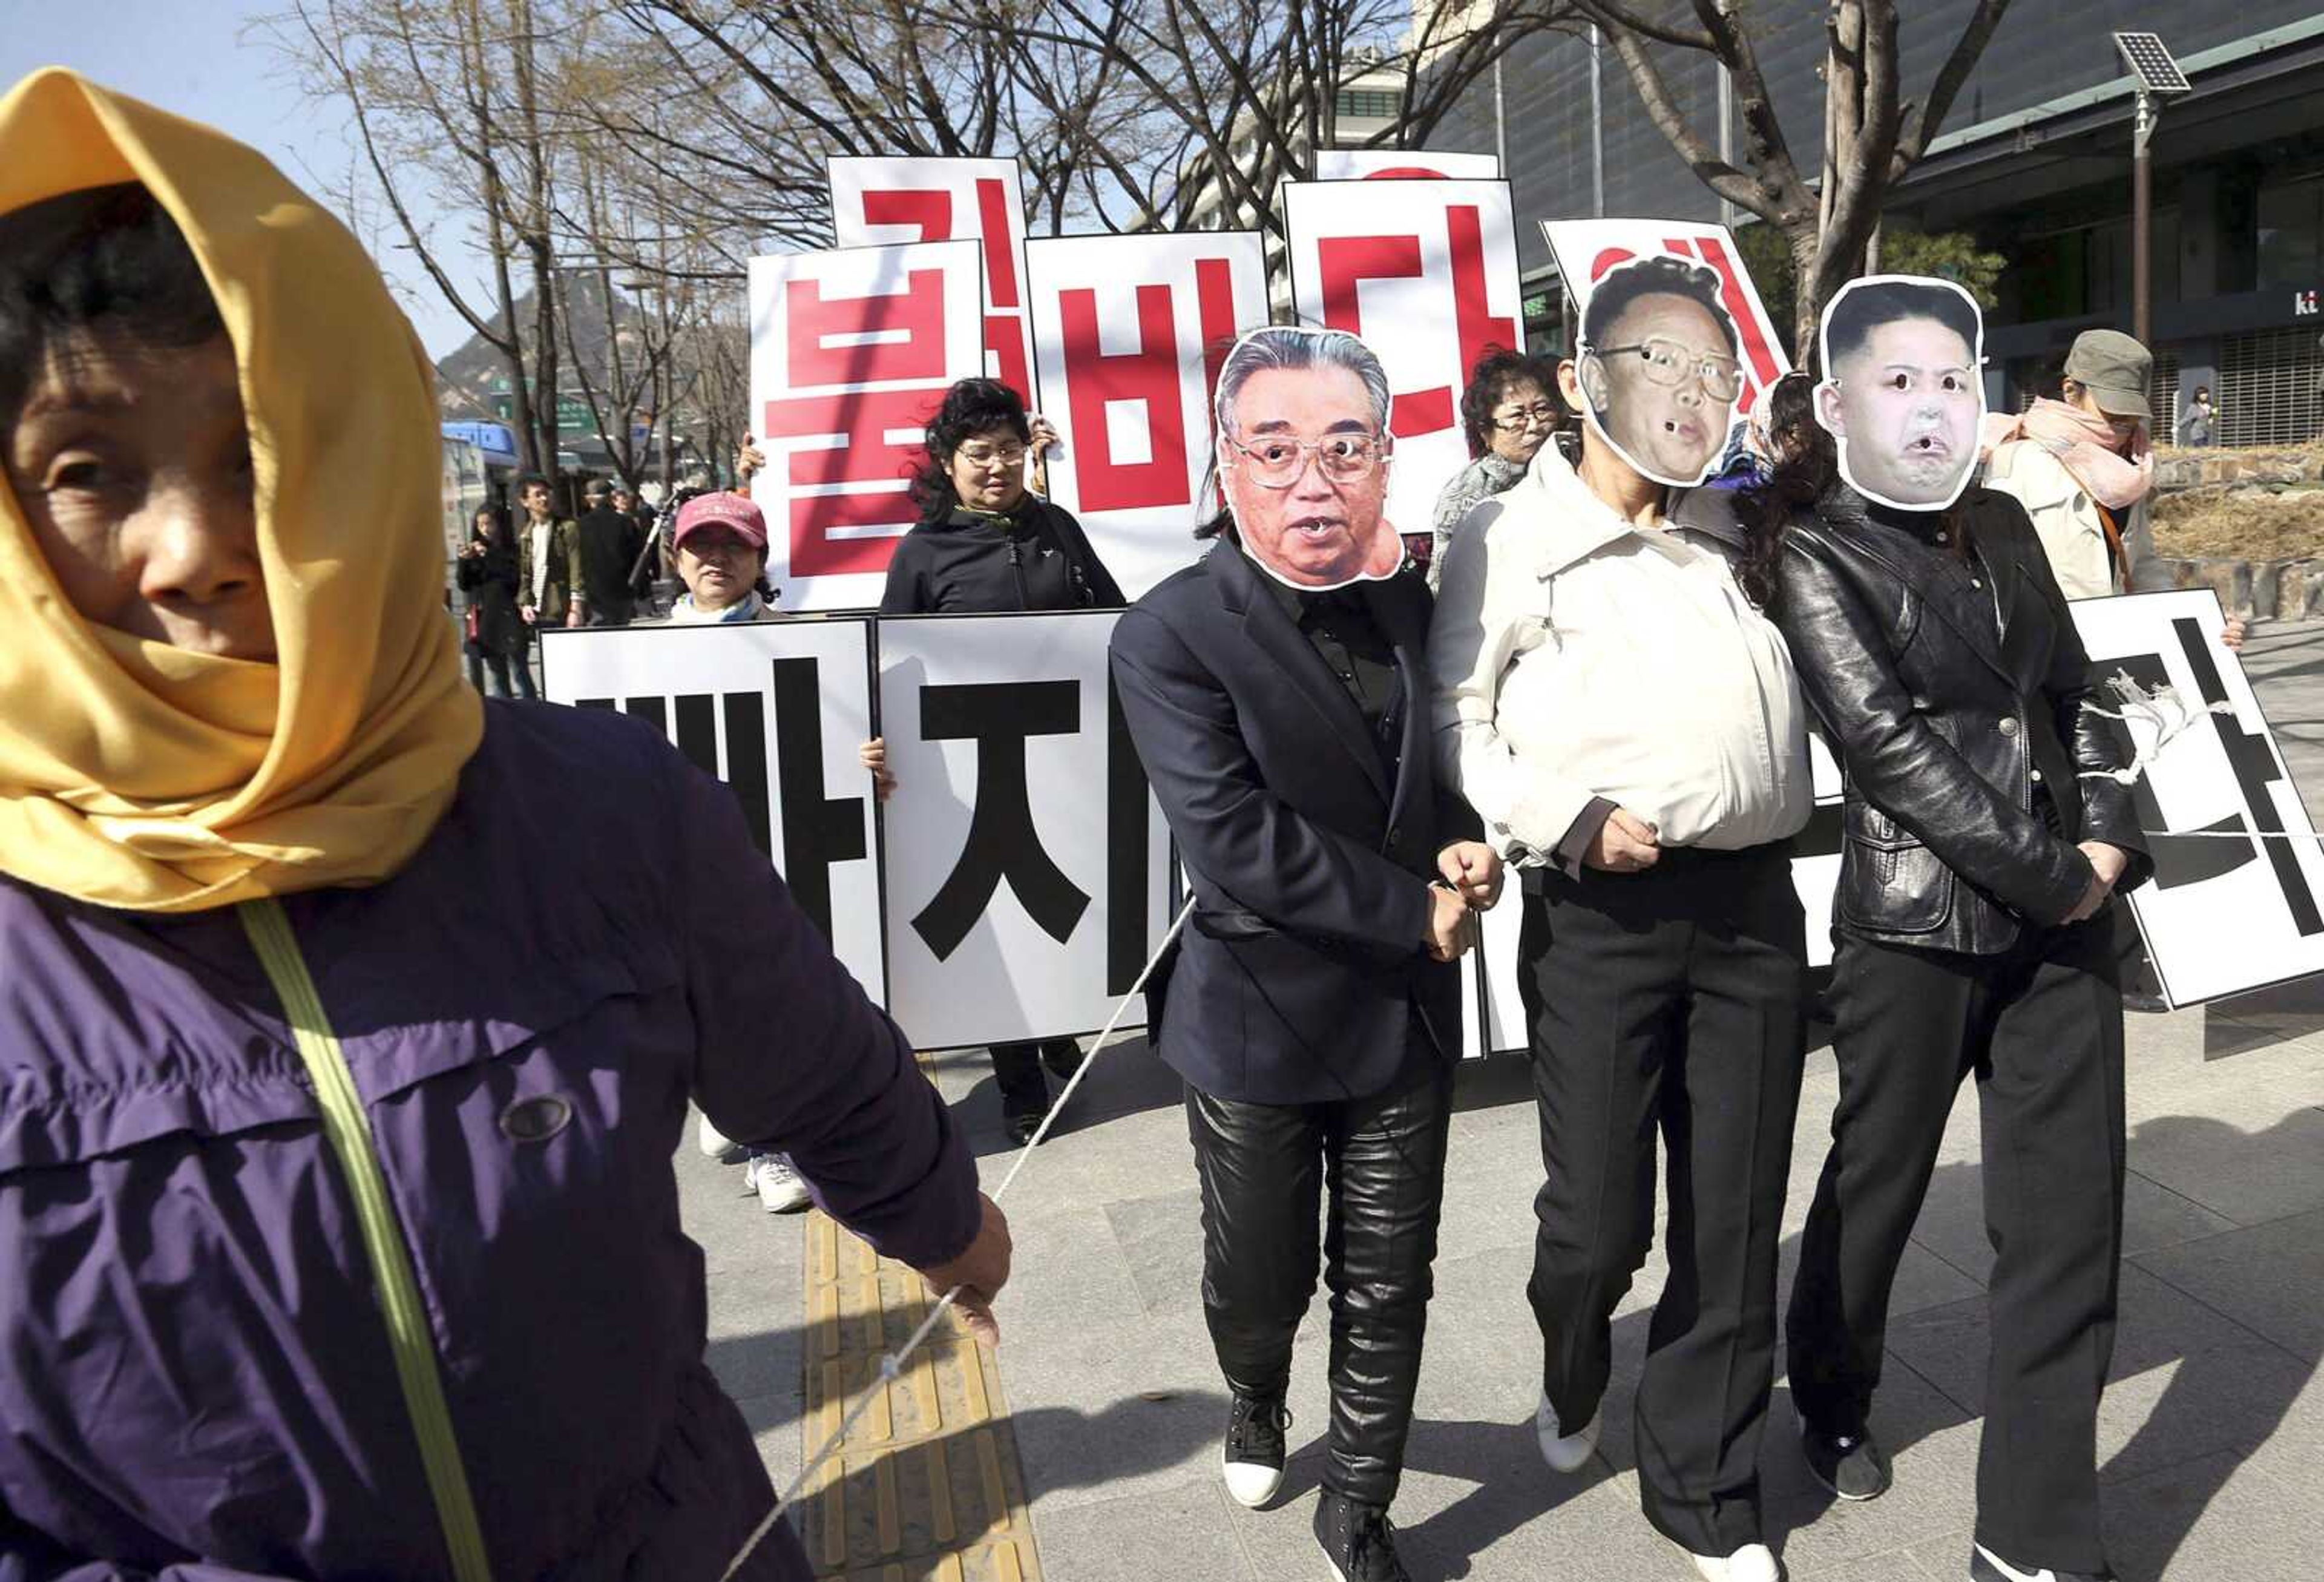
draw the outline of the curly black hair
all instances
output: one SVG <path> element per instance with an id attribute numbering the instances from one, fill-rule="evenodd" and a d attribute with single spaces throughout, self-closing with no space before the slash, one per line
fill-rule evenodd
<path id="1" fill-rule="evenodd" d="M 1557 409 L 1561 424 L 1566 417 L 1556 378 L 1554 363 L 1546 359 L 1494 345 L 1489 346 L 1473 367 L 1461 400 L 1461 414 L 1471 459 L 1482 455 L 1488 447 L 1494 427 L 1491 414 L 1512 386 L 1527 382 L 1536 383 Z"/>
<path id="2" fill-rule="evenodd" d="M 1775 572 L 1784 530 L 1794 511 L 1811 505 L 1830 488 L 1837 474 L 1836 446 L 1831 436 L 1813 418 L 1813 380 L 1796 370 L 1779 378 L 1768 392 L 1768 432 L 1777 452 L 1773 471 L 1762 483 L 1739 493 L 1736 512 L 1746 531 L 1746 550 L 1736 569 L 1737 581 L 1748 598 L 1763 611 L 1772 612 L 1778 593 Z"/>
<path id="3" fill-rule="evenodd" d="M 155 350 L 198 347 L 226 333 L 225 323 L 190 246 L 169 213 L 143 184 L 129 182 L 81 189 L 0 214 L 0 417 L 12 421 L 21 411 L 52 342 L 80 331 L 120 337 Z"/>
<path id="4" fill-rule="evenodd" d="M 949 469 L 954 452 L 964 443 L 979 435 L 1005 429 L 1021 443 L 1030 444 L 1030 425 L 1023 396 L 1008 384 L 987 377 L 959 380 L 947 389 L 938 408 L 927 421 L 925 435 L 926 461 L 910 480 L 910 495 L 926 520 L 941 520 L 949 516 L 958 500 L 950 481 Z"/>
<path id="5" fill-rule="evenodd" d="M 1623 313 L 1635 302 L 1647 296 L 1674 295 L 1698 302 L 1709 311 L 1721 331 L 1732 354 L 1740 348 L 1737 328 L 1721 298 L 1722 282 L 1716 271 L 1674 256 L 1659 254 L 1618 265 L 1599 280 L 1591 292 L 1582 316 L 1582 339 L 1587 346 L 1602 345 Z"/>

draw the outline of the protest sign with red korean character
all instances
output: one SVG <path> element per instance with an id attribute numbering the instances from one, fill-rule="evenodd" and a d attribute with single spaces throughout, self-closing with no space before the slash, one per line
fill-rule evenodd
<path id="1" fill-rule="evenodd" d="M 972 239 L 981 244 L 983 268 L 984 374 L 1005 382 L 1031 402 L 1029 327 L 1023 298 L 1025 223 L 1018 161 L 1009 158 L 887 158 L 835 157 L 827 161 L 837 246 L 844 247 Z"/>
<path id="2" fill-rule="evenodd" d="M 1393 460 L 1387 510 L 1396 530 L 1408 539 L 1428 534 L 1436 495 L 1471 459 L 1458 413 L 1470 369 L 1489 348 L 1522 349 L 1521 298 L 1511 199 L 1505 181 L 1401 180 L 1288 183 L 1283 189 L 1295 309 L 1301 323 L 1355 333 L 1377 353 L 1390 380 Z"/>
<path id="3" fill-rule="evenodd" d="M 1051 498 L 1080 519 L 1101 558 L 1131 599 L 1197 556 L 1204 547 L 1190 532 L 1216 505 L 1203 491 L 1212 453 L 1211 395 L 1221 363 L 1240 331 L 1267 321 L 1264 245 L 1257 233 L 1185 234 L 1036 239 L 1028 247 L 1029 296 L 1041 409 L 1061 431 L 1064 442 L 1047 457 Z"/>
<path id="4" fill-rule="evenodd" d="M 1496 179 L 1501 175 L 1499 158 L 1494 154 L 1421 150 L 1370 149 L 1325 149 L 1314 154 L 1314 180 L 1323 181 L 1361 179 Z"/>
<path id="5" fill-rule="evenodd" d="M 878 604 L 896 539 L 918 519 L 906 483 L 921 454 L 925 426 L 951 382 L 982 370 L 979 253 L 974 242 L 960 241 L 753 258 L 748 266 L 752 358 L 750 420 L 767 465 L 752 481 L 752 493 L 767 516 L 770 538 L 768 573 L 786 610 L 863 609 Z"/>
<path id="6" fill-rule="evenodd" d="M 1743 366 L 1742 389 L 1734 409 L 1739 417 L 1749 418 L 1768 388 L 1792 366 L 1730 234 L 1723 225 L 1692 221 L 1609 218 L 1542 222 L 1543 231 L 1577 308 L 1585 308 L 1593 284 L 1614 268 L 1642 258 L 1664 254 L 1710 269 L 1720 278 L 1722 304 L 1738 336 L 1738 356 Z"/>

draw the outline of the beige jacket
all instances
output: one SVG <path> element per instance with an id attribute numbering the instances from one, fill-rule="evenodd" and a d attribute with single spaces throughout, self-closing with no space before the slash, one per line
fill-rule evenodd
<path id="1" fill-rule="evenodd" d="M 1812 807 L 1804 705 L 1783 638 L 1739 592 L 1726 556 L 1732 520 L 1717 491 L 1696 491 L 1677 499 L 1673 529 L 1639 529 L 1595 497 L 1554 445 L 1543 448 L 1520 483 L 1476 506 L 1450 543 L 1429 642 L 1437 745 L 1446 774 L 1486 823 L 1488 837 L 1510 860 L 1533 866 L 1558 860 L 1574 823 L 1601 798 L 1657 825 L 1662 844 L 1738 850 L 1788 837 L 1804 826 Z M 1688 505 L 1701 505 L 1711 530 L 1693 528 Z"/>
<path id="2" fill-rule="evenodd" d="M 2027 511 L 2063 593 L 2069 600 L 2108 596 L 2118 593 L 2167 591 L 2174 585 L 2172 576 L 2154 554 L 2150 517 L 2150 496 L 2140 499 L 2126 514 L 2122 528 L 2124 550 L 2131 567 L 2127 585 L 2122 584 L 2106 538 L 2100 509 L 2055 455 L 2036 440 L 2018 439 L 1997 446 L 1986 465 L 1984 486 L 2014 496 Z"/>

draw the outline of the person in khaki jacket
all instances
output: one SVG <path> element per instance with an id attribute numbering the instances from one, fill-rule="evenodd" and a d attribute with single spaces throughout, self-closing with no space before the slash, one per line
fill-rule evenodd
<path id="1" fill-rule="evenodd" d="M 555 516 L 551 487 L 546 480 L 534 474 L 521 481 L 517 492 L 526 518 L 519 529 L 520 579 L 518 592 L 520 612 L 528 625 L 581 626 L 585 619 L 575 523 Z"/>
<path id="2" fill-rule="evenodd" d="M 2118 331 L 2083 331 L 2068 354 L 2060 399 L 2040 398 L 2024 414 L 1988 417 L 1983 437 L 1987 456 L 1983 485 L 2011 495 L 2025 508 L 2066 598 L 2103 597 L 2121 593 L 2168 591 L 2174 585 L 2170 572 L 2154 555 L 2150 520 L 2153 464 L 2150 440 L 2152 354 L 2139 341 Z"/>

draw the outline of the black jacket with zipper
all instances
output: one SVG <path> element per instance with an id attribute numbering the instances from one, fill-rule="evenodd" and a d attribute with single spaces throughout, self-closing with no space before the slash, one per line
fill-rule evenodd
<path id="1" fill-rule="evenodd" d="M 1061 508 L 1028 493 L 1016 510 L 1002 518 L 957 510 L 914 527 L 899 542 L 890 563 L 880 610 L 881 614 L 979 613 L 1121 607 L 1126 602 L 1118 585 L 1098 559 L 1076 518 Z"/>
<path id="2" fill-rule="evenodd" d="M 1774 616 L 1844 774 L 1843 849 L 1835 913 L 1840 926 L 1879 941 L 1984 955 L 2011 949 L 2026 925 L 2057 925 L 2080 901 L 2093 873 L 2077 842 L 2106 841 L 2131 857 L 2118 889 L 2128 891 L 2152 870 L 2127 788 L 2105 776 L 2126 759 L 2114 729 L 2082 708 L 2096 694 L 2091 664 L 2024 510 L 2008 495 L 1976 487 L 1946 513 L 1892 511 L 1838 484 L 1785 529 Z M 2054 828 L 2036 800 L 2037 792 L 2054 812 Z"/>

